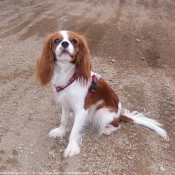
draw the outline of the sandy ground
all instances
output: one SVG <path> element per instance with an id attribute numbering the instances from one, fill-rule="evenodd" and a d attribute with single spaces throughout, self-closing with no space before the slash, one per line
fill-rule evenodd
<path id="1" fill-rule="evenodd" d="M 171 0 L 111 0 L 107 1 L 87 0 L 82 1 L 78 0 L 34 0 L 0 0 L 0 80 L 1 84 L 0 89 L 0 174 L 7 173 L 10 171 L 28 175 L 37 174 L 78 174 L 135 175 L 175 175 L 175 53 L 175 1 Z M 67 159 L 63 159 L 63 152 L 67 145 L 69 135 L 71 128 L 71 121 L 67 135 L 63 140 L 57 139 L 52 139 L 48 137 L 49 131 L 59 125 L 61 110 L 60 105 L 56 104 L 54 96 L 50 85 L 42 88 L 36 81 L 33 75 L 33 67 L 36 57 L 40 54 L 46 34 L 62 29 L 66 29 L 75 31 L 85 35 L 88 41 L 93 60 L 94 70 L 102 75 L 105 80 L 111 85 L 122 101 L 123 106 L 131 110 L 138 110 L 141 112 L 149 112 L 150 116 L 162 123 L 167 131 L 170 138 L 169 142 L 164 140 L 154 132 L 144 127 L 130 124 L 122 123 L 120 130 L 108 137 L 104 136 L 99 137 L 87 128 L 83 130 L 83 143 L 80 155 Z"/>

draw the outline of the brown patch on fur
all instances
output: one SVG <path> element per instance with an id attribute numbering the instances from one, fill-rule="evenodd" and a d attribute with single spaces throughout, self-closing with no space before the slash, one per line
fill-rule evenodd
<path id="1" fill-rule="evenodd" d="M 119 117 L 118 119 L 114 119 L 110 124 L 114 126 L 114 127 L 118 127 L 119 125 Z"/>
<path id="2" fill-rule="evenodd" d="M 85 101 L 85 109 L 88 109 L 91 105 L 95 104 L 99 101 L 102 100 L 103 102 L 95 109 L 97 110 L 104 107 L 108 109 L 109 109 L 110 112 L 114 112 L 117 113 L 118 111 L 118 106 L 119 100 L 117 95 L 116 94 L 108 84 L 101 78 L 97 81 L 97 88 L 94 94 L 92 94 L 88 101 Z M 120 115 L 119 118 L 114 118 L 114 120 L 109 124 L 111 124 L 115 127 L 117 127 L 119 126 L 119 122 L 122 121 L 130 123 L 133 123 L 133 120 L 130 118 L 126 116 L 122 115 Z"/>
<path id="3" fill-rule="evenodd" d="M 85 101 L 85 105 L 84 108 L 87 109 L 92 105 L 97 103 L 97 102 L 101 100 L 104 102 L 98 106 L 97 109 L 99 109 L 103 107 L 105 107 L 112 111 L 110 112 L 116 112 L 117 114 L 118 110 L 118 106 L 119 100 L 116 94 L 108 84 L 101 78 L 97 81 L 97 88 L 95 92 L 91 96 L 88 100 L 89 101 Z"/>
<path id="4" fill-rule="evenodd" d="M 124 115 L 121 115 L 120 117 L 120 121 L 123 121 L 129 123 L 133 123 L 133 120 L 130 118 Z"/>

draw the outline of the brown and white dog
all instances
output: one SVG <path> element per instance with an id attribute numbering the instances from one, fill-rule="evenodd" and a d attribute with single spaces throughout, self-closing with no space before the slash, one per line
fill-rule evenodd
<path id="1" fill-rule="evenodd" d="M 165 130 L 161 128 L 161 124 L 154 120 L 147 117 L 143 114 L 136 111 L 131 113 L 127 110 L 122 108 L 122 106 L 116 94 L 104 80 L 99 75 L 92 72 L 92 65 L 90 53 L 86 42 L 83 36 L 80 35 L 71 31 L 59 31 L 49 35 L 44 44 L 43 50 L 36 63 L 36 76 L 42 86 L 52 82 L 56 96 L 57 101 L 61 104 L 62 110 L 61 123 L 59 127 L 50 131 L 49 136 L 55 138 L 64 136 L 66 132 L 66 128 L 71 112 L 74 116 L 74 124 L 69 139 L 68 145 L 64 153 L 64 157 L 70 157 L 80 153 L 80 143 L 81 139 L 80 132 L 84 124 L 87 122 L 91 123 L 92 128 L 96 130 L 100 134 L 110 135 L 114 131 L 119 130 L 119 122 L 122 121 L 143 125 L 155 131 L 166 140 L 169 139 Z"/>

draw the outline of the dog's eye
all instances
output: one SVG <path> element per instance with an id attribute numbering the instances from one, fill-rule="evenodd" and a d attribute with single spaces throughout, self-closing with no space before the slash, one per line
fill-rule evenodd
<path id="1" fill-rule="evenodd" d="M 77 40 L 76 39 L 72 39 L 71 42 L 72 44 L 76 44 L 77 42 Z"/>
<path id="2" fill-rule="evenodd" d="M 54 42 L 56 44 L 58 44 L 62 41 L 59 39 L 55 39 Z"/>

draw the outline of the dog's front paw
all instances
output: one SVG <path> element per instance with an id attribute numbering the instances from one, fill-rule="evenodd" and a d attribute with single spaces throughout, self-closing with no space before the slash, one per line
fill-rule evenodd
<path id="1" fill-rule="evenodd" d="M 60 128 L 54 128 L 56 129 L 52 129 L 49 134 L 50 137 L 55 138 L 59 137 L 62 138 L 65 134 L 65 130 Z"/>
<path id="2" fill-rule="evenodd" d="M 78 144 L 74 143 L 76 144 L 70 145 L 69 144 L 64 153 L 64 157 L 66 158 L 71 157 L 75 155 L 78 155 L 80 152 L 80 146 L 79 148 Z"/>

